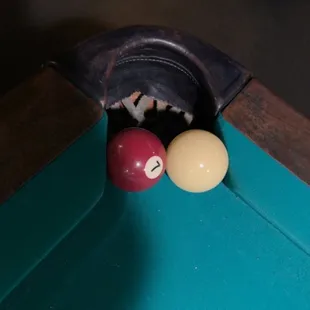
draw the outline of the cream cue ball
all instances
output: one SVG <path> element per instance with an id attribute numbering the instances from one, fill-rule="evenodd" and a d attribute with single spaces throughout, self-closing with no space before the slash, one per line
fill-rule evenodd
<path id="1" fill-rule="evenodd" d="M 180 188 L 186 191 L 195 193 L 204 192 L 212 189 L 218 185 L 223 179 L 227 173 L 229 162 L 227 150 L 223 143 L 218 137 L 211 133 L 203 130 L 188 130 L 177 136 L 170 144 L 167 150 L 167 156 L 166 171 L 172 181 Z"/>

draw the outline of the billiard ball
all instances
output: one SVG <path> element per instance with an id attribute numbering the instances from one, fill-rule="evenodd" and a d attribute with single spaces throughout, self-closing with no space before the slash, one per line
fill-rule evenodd
<path id="1" fill-rule="evenodd" d="M 114 185 L 125 191 L 133 192 L 146 190 L 158 182 L 164 173 L 166 164 L 166 152 L 164 147 L 158 137 L 149 131 L 139 128 L 128 128 L 118 133 L 111 141 L 108 146 L 107 151 L 108 170 L 111 181 Z"/>
<path id="2" fill-rule="evenodd" d="M 188 130 L 177 136 L 169 145 L 167 151 L 167 165 L 166 170 L 169 177 L 177 186 L 186 191 L 193 192 L 204 192 L 210 190 L 218 185 L 223 179 L 228 169 L 228 163 L 229 163 L 227 150 L 222 142 L 218 137 L 211 133 L 203 130 Z"/>

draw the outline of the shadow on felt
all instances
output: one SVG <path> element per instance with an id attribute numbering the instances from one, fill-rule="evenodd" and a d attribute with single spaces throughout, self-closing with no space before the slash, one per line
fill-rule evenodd
<path id="1" fill-rule="evenodd" d="M 103 197 L 89 214 L 50 254 L 4 301 L 0 309 L 93 309 L 128 309 L 128 306 L 133 304 L 138 297 L 143 280 L 149 253 L 148 249 L 149 243 L 145 238 L 147 234 L 141 230 L 139 223 L 132 212 L 133 207 L 126 202 L 126 193 L 119 191 L 108 182 Z"/>

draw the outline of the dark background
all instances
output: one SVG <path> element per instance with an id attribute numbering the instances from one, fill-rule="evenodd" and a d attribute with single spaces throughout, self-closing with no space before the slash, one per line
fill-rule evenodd
<path id="1" fill-rule="evenodd" d="M 237 0 L 233 1 L 225 0 L 98 0 L 2 0 L 0 4 L 0 76 L 1 80 L 0 95 L 37 69 L 44 60 L 94 33 L 104 30 L 131 24 L 155 24 L 175 27 L 190 32 L 221 49 L 251 70 L 271 89 L 305 115 L 310 116 L 310 106 L 308 96 L 310 88 L 308 74 L 310 70 L 310 1 L 292 0 Z"/>

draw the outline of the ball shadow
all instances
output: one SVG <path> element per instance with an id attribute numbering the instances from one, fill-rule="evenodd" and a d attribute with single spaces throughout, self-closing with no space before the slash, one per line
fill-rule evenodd
<path id="1" fill-rule="evenodd" d="M 144 239 L 146 235 L 141 229 L 130 212 L 131 207 L 126 200 L 126 193 L 121 192 L 108 183 L 106 187 L 104 196 L 90 213 L 40 264 L 6 299 L 1 306 L 1 309 L 77 309 L 93 309 L 128 309 L 135 301 L 138 295 L 146 264 L 149 243 Z"/>
<path id="2" fill-rule="evenodd" d="M 141 127 L 150 131 L 157 135 L 162 142 L 166 149 L 170 143 L 176 136 L 190 128 L 183 115 L 172 111 L 154 111 L 150 110 L 145 113 L 145 119 L 140 126 Z"/>
<path id="3" fill-rule="evenodd" d="M 125 128 L 138 126 L 142 128 L 146 129 L 153 133 L 162 141 L 163 145 L 167 148 L 171 141 L 178 135 L 182 132 L 190 128 L 186 121 L 184 117 L 178 113 L 169 110 L 165 111 L 156 111 L 150 110 L 145 113 L 145 120 L 140 124 L 134 119 L 126 109 L 120 109 L 116 110 L 110 109 L 107 111 L 109 120 L 108 139 L 110 139 L 117 133 Z"/>
<path id="4" fill-rule="evenodd" d="M 236 182 L 234 180 L 233 174 L 230 168 L 230 166 L 224 178 L 223 182 L 225 186 L 232 190 L 234 190 Z M 215 127 L 215 133 L 221 140 L 224 144 L 225 146 L 227 145 L 225 136 L 219 123 L 217 123 Z"/>
<path id="5" fill-rule="evenodd" d="M 207 130 L 213 132 L 214 130 L 214 112 L 212 109 L 211 99 L 205 96 L 203 96 L 194 104 L 194 117 L 192 123 L 188 125 L 183 113 L 167 110 L 150 109 L 144 113 L 145 120 L 140 124 L 134 119 L 126 109 L 108 109 L 107 111 L 109 119 L 108 138 L 109 140 L 118 132 L 125 128 L 138 126 L 148 130 L 155 134 L 162 142 L 165 147 L 167 148 L 171 141 L 182 132 L 191 129 L 198 129 L 196 128 Z"/>
<path id="6" fill-rule="evenodd" d="M 108 124 L 108 141 L 117 133 L 126 128 L 130 127 L 134 127 L 138 126 L 138 121 L 133 118 L 130 114 L 127 109 L 108 109 L 107 112 L 109 121 Z"/>

